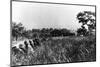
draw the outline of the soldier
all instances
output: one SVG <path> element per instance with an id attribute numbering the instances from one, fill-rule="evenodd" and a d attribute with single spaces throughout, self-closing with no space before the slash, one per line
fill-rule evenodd
<path id="1" fill-rule="evenodd" d="M 27 52 L 23 46 L 24 45 L 20 44 L 19 47 L 23 52 L 23 53 L 27 53 Z"/>
<path id="2" fill-rule="evenodd" d="M 17 54 L 21 52 L 21 51 L 20 51 L 16 46 L 12 47 L 11 51 L 12 49 L 12 54 L 16 55 Z"/>
<path id="3" fill-rule="evenodd" d="M 34 47 L 30 39 L 29 41 L 30 45 L 34 51 Z"/>
<path id="4" fill-rule="evenodd" d="M 35 47 L 38 46 L 40 46 L 39 39 L 34 39 L 33 42 Z"/>
<path id="5" fill-rule="evenodd" d="M 28 45 L 27 41 L 24 41 L 26 53 L 28 53 Z"/>

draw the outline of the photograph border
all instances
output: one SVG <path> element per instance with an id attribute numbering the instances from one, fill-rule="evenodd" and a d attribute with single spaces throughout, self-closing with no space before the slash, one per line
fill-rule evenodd
<path id="1" fill-rule="evenodd" d="M 11 52 L 12 42 L 12 38 L 11 40 L 12 36 L 12 3 L 13 1 L 18 2 L 24 2 L 31 3 L 35 3 L 48 4 L 55 4 L 64 5 L 68 5 L 81 6 L 88 6 L 96 8 L 95 9 L 95 17 L 96 27 L 97 28 L 97 6 L 95 5 L 91 5 L 83 4 L 79 4 L 65 3 L 60 3 L 52 2 L 48 2 L 34 1 L 29 1 L 15 0 L 10 0 L 10 65 L 11 67 L 24 66 L 33 66 L 42 65 L 46 65 L 59 64 L 64 64 L 75 63 L 79 63 L 92 62 L 96 62 L 97 58 L 97 52 L 96 55 L 96 60 L 94 61 L 84 61 L 76 62 L 72 62 L 66 63 L 68 62 L 55 63 L 43 64 L 39 64 L 25 65 L 21 65 L 11 66 L 12 62 L 12 57 L 11 56 L 12 52 L 11 54 L 12 50 Z M 97 41 L 97 29 L 96 29 L 95 33 L 96 35 L 95 35 Z M 96 53 L 97 51 L 97 42 L 96 40 Z"/>

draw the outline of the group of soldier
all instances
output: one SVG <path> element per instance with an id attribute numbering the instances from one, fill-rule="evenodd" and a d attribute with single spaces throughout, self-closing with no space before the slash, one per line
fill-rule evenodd
<path id="1" fill-rule="evenodd" d="M 41 45 L 40 42 L 40 40 L 38 39 L 34 39 L 32 40 L 27 40 L 29 41 L 25 40 L 23 44 L 19 44 L 19 48 L 18 48 L 15 46 L 11 48 L 12 53 L 15 55 L 18 53 L 22 53 L 27 54 L 28 53 L 28 49 L 30 45 L 33 50 L 35 49 L 33 48 L 37 48 L 36 47 Z"/>

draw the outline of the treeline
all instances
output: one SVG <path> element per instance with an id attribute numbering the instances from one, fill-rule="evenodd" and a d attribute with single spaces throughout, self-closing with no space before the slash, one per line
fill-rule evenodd
<path id="1" fill-rule="evenodd" d="M 29 34 L 33 36 L 31 37 L 37 37 L 35 36 L 42 37 L 52 37 L 65 36 L 72 36 L 76 35 L 69 30 L 65 28 L 61 29 L 53 28 L 55 29 L 51 28 L 44 28 L 42 29 L 34 29 L 30 30 Z"/>
<path id="2" fill-rule="evenodd" d="M 77 33 L 77 36 L 82 36 L 80 35 L 85 36 L 95 35 L 96 27 L 96 18 L 95 20 L 96 14 L 94 12 L 88 11 L 82 11 L 84 12 L 79 12 L 76 17 L 78 21 L 78 23 L 79 23 L 83 24 L 81 26 L 81 28 L 77 29 L 77 31 L 73 33 L 69 30 L 65 28 L 61 29 L 53 28 L 48 28 L 38 29 L 26 30 L 24 26 L 22 25 L 24 24 L 18 23 L 20 24 L 16 24 L 16 22 L 13 22 L 12 25 L 12 34 L 13 38 L 16 38 L 16 41 L 18 37 L 24 37 L 28 38 L 39 37 L 46 37 L 44 38 L 48 37 L 52 37 L 65 36 L 75 36 L 76 34 L 74 33 Z M 85 27 L 86 25 L 88 28 L 87 30 Z"/>
<path id="3" fill-rule="evenodd" d="M 21 37 L 30 38 L 38 38 L 36 37 L 40 38 L 44 38 L 53 37 L 68 36 L 73 36 L 76 34 L 74 33 L 73 33 L 69 30 L 65 28 L 60 29 L 54 28 L 46 28 L 38 29 L 26 30 L 24 26 L 22 26 L 24 25 L 20 23 L 18 24 L 17 24 L 13 22 L 12 25 L 12 34 L 13 38 L 16 38 L 16 40 Z"/>

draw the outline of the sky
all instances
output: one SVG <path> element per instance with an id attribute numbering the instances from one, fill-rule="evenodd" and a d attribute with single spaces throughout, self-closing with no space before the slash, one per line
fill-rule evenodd
<path id="1" fill-rule="evenodd" d="M 35 29 L 48 28 L 66 28 L 72 30 L 78 30 L 76 29 L 80 28 L 81 24 L 79 24 L 77 18 L 76 20 L 76 16 L 79 12 L 86 11 L 90 11 L 95 12 L 95 7 L 87 6 L 72 5 L 68 5 L 54 4 L 38 3 L 21 2 L 17 2 L 13 1 L 12 4 L 12 22 L 20 23 L 20 21 L 23 25 L 24 27 L 25 25 L 26 29 L 30 29 L 35 28 Z"/>

